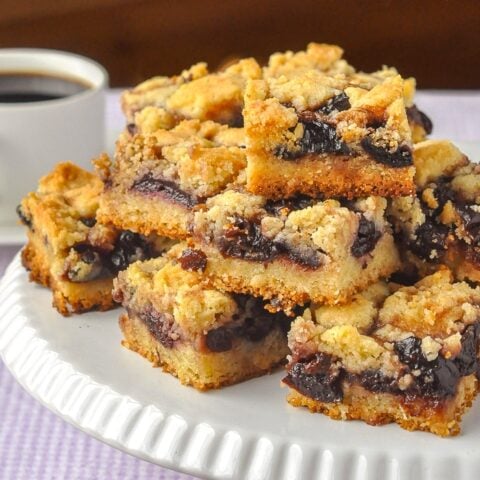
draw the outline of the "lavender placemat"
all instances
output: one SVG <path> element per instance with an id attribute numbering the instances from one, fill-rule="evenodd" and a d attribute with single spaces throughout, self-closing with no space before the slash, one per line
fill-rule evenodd
<path id="1" fill-rule="evenodd" d="M 0 480 L 52 480 L 56 479 L 85 480 L 184 480 L 193 478 L 148 463 L 123 453 L 100 442 L 79 431 L 56 416 L 29 396 L 16 382 L 0 361 Z M 434 138 L 450 138 L 460 141 L 480 141 L 480 92 L 470 92 L 424 91 L 418 93 L 417 100 L 418 106 L 430 115 L 434 123 Z M 121 130 L 123 121 L 118 105 L 118 91 L 111 91 L 108 97 L 106 117 L 110 131 Z M 19 247 L 0 247 L 0 276 Z"/>

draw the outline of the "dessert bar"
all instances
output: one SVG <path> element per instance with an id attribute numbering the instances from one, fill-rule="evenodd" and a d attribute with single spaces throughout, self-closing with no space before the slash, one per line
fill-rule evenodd
<path id="1" fill-rule="evenodd" d="M 222 71 L 209 73 L 205 63 L 199 63 L 184 71 L 180 75 L 171 77 L 155 77 L 144 82 L 133 89 L 123 93 L 121 101 L 123 110 L 129 123 L 129 128 L 135 129 L 135 114 L 148 106 L 160 107 L 163 111 L 163 128 L 170 128 L 183 119 L 190 119 L 211 120 L 233 126 L 243 126 L 242 114 L 244 89 L 247 79 L 261 77 L 261 68 L 253 58 L 241 60 Z"/>
<path id="2" fill-rule="evenodd" d="M 326 74 L 317 70 L 306 70 L 294 75 L 250 81 L 247 87 L 244 113 L 247 142 L 247 187 L 250 192 L 272 198 L 286 198 L 297 194 L 333 196 L 352 198 L 371 195 L 396 196 L 411 194 L 414 190 L 411 129 L 408 122 L 404 97 L 405 84 L 400 76 L 388 76 L 378 83 L 355 85 L 348 76 Z"/>
<path id="3" fill-rule="evenodd" d="M 452 269 L 456 278 L 461 280 L 466 279 L 476 282 L 480 281 L 480 166 L 471 162 L 464 154 L 449 141 L 429 140 L 416 145 L 414 150 L 415 180 L 417 191 L 416 196 L 393 199 L 389 210 L 395 229 L 400 248 L 405 254 L 405 268 L 416 270 L 422 276 L 437 269 L 443 264 Z"/>
<path id="4" fill-rule="evenodd" d="M 101 198 L 98 217 L 101 222 L 147 235 L 153 232 L 173 238 L 185 238 L 188 234 L 188 227 L 195 206 L 238 181 L 246 165 L 243 129 L 231 128 L 210 121 L 186 120 L 171 130 L 158 130 L 144 134 L 136 134 L 130 138 L 124 136 L 117 144 L 114 163 L 104 156 L 96 161 L 97 169 L 105 184 L 104 193 Z M 151 117 L 156 115 L 155 109 L 150 109 Z"/>
<path id="5" fill-rule="evenodd" d="M 198 247 L 206 253 L 208 260 L 205 273 L 218 288 L 260 296 L 272 302 L 271 308 L 288 308 L 311 300 L 333 304 L 347 301 L 351 295 L 395 271 L 400 264 L 390 228 L 384 217 L 386 201 L 378 196 L 355 201 L 319 200 L 301 196 L 286 200 L 275 201 L 240 191 L 229 190 L 207 200 L 205 206 L 201 206 L 195 214 L 192 228 L 193 240 Z"/>
<path id="6" fill-rule="evenodd" d="M 53 304 L 62 315 L 82 312 L 94 309 L 105 310 L 114 306 L 111 294 L 113 276 L 133 261 L 158 255 L 173 242 L 153 236 L 148 238 L 129 231 L 120 231 L 97 223 L 96 214 L 100 194 L 103 188 L 102 183 L 98 177 L 70 163 L 61 163 L 50 173 L 40 180 L 37 192 L 30 193 L 22 201 L 18 208 L 18 213 L 22 223 L 28 227 L 28 242 L 22 252 L 23 265 L 30 271 L 30 279 L 52 289 L 53 295 Z"/>
<path id="7" fill-rule="evenodd" d="M 294 321 L 289 336 L 289 346 L 292 352 L 284 381 L 291 389 L 288 400 L 293 406 L 304 406 L 315 412 L 321 412 L 335 419 L 360 419 L 374 426 L 394 422 L 409 430 L 422 430 L 443 436 L 459 434 L 461 417 L 477 395 L 479 361 L 478 357 L 480 325 L 480 288 L 475 289 L 464 283 L 454 283 L 449 270 L 441 270 L 412 286 L 400 288 L 390 295 L 386 284 L 377 284 L 355 297 L 349 305 L 328 307 L 312 307 Z"/>
<path id="8" fill-rule="evenodd" d="M 283 313 L 269 313 L 264 308 L 264 302 L 260 299 L 244 295 L 223 293 L 205 284 L 203 274 L 207 260 L 203 252 L 188 247 L 184 244 L 178 244 L 162 257 L 132 264 L 128 269 L 121 272 L 115 281 L 114 298 L 126 308 L 127 313 L 120 318 L 120 325 L 125 338 L 122 345 L 137 352 L 176 377 L 184 384 L 191 385 L 202 391 L 239 382 L 268 372 L 284 360 L 287 354 L 287 333 L 291 320 Z"/>

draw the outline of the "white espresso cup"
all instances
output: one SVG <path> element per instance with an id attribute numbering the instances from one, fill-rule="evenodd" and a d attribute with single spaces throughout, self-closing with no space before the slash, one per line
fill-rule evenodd
<path id="1" fill-rule="evenodd" d="M 105 90 L 108 85 L 108 74 L 101 65 L 85 57 L 61 51 L 38 49 L 0 49 L 0 227 L 9 227 L 16 224 L 17 219 L 15 209 L 24 195 L 36 188 L 39 178 L 49 172 L 57 162 L 70 160 L 83 167 L 90 168 L 92 158 L 105 149 L 105 127 L 104 122 Z M 39 78 L 34 90 L 25 91 L 25 83 L 31 85 L 35 78 Z M 46 91 L 35 96 L 29 95 L 53 85 L 56 92 Z M 57 98 L 51 98 L 55 92 Z"/>

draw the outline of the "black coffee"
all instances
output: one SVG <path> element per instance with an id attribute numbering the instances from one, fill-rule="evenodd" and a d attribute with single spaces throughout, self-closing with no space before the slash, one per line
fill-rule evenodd
<path id="1" fill-rule="evenodd" d="M 68 97 L 83 92 L 93 87 L 80 79 L 67 77 L 55 76 L 46 73 L 36 72 L 0 72 L 0 103 L 20 103 L 44 101 Z"/>

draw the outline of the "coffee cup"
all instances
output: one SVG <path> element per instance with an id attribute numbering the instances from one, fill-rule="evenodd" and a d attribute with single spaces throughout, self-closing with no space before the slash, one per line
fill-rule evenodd
<path id="1" fill-rule="evenodd" d="M 105 91 L 108 85 L 108 75 L 105 69 L 93 60 L 72 53 L 41 49 L 0 49 L 0 230 L 12 227 L 17 221 L 15 210 L 22 197 L 36 188 L 39 178 L 49 172 L 57 162 L 70 160 L 83 167 L 90 168 L 92 158 L 103 151 L 105 143 Z"/>

